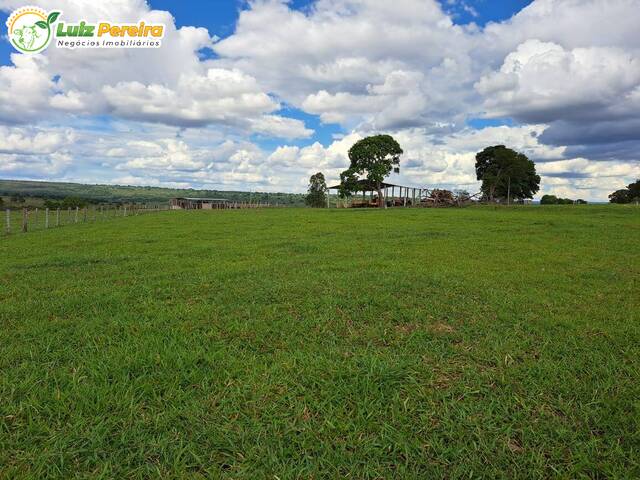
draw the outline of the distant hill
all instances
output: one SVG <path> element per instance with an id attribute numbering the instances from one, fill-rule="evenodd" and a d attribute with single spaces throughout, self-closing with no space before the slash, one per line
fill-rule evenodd
<path id="1" fill-rule="evenodd" d="M 250 201 L 293 206 L 299 206 L 304 205 L 304 195 L 287 193 L 269 193 L 213 190 L 178 189 L 155 187 L 110 185 L 94 185 L 70 183 L 9 180 L 0 180 L 0 197 L 6 197 L 4 201 L 13 196 L 20 196 L 24 198 L 30 203 L 38 203 L 33 200 L 59 200 L 70 197 L 79 198 L 94 203 L 152 203 L 165 202 L 174 197 L 198 197 L 225 198 L 233 201 L 244 202 Z"/>

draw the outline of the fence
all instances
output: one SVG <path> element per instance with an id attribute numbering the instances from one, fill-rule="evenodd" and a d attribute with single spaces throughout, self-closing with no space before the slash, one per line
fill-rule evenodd
<path id="1" fill-rule="evenodd" d="M 8 209 L 4 211 L 2 221 L 3 227 L 0 236 L 43 230 L 76 224 L 106 221 L 113 219 L 154 213 L 167 210 L 169 206 L 163 205 L 131 205 L 118 207 L 101 206 L 60 209 L 38 208 Z"/>

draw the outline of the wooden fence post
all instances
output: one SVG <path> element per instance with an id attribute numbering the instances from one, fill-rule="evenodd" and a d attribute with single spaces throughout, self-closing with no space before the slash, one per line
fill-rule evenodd
<path id="1" fill-rule="evenodd" d="M 28 230 L 28 211 L 25 207 L 23 210 L 23 220 L 22 231 L 26 233 Z"/>
<path id="2" fill-rule="evenodd" d="M 127 215 L 127 208 L 128 207 L 124 206 L 123 216 L 126 217 Z"/>
<path id="3" fill-rule="evenodd" d="M 37 228 L 38 222 L 38 208 L 35 209 L 34 224 L 34 229 Z"/>
<path id="4" fill-rule="evenodd" d="M 45 211 L 45 229 L 48 229 L 49 227 L 49 208 L 46 208 Z"/>
<path id="5" fill-rule="evenodd" d="M 56 215 L 56 227 L 59 227 L 60 225 L 60 208 L 57 208 Z"/>
<path id="6" fill-rule="evenodd" d="M 79 206 L 77 206 L 75 212 L 75 223 L 78 223 L 79 210 Z"/>
<path id="7" fill-rule="evenodd" d="M 10 209 L 6 209 L 6 233 L 9 234 L 11 233 L 11 223 L 10 216 L 11 218 L 11 213 Z"/>

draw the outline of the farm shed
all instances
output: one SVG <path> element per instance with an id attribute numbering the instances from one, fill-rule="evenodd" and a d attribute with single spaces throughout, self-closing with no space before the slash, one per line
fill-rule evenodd
<path id="1" fill-rule="evenodd" d="M 217 209 L 226 208 L 230 201 L 227 199 L 205 198 L 172 198 L 170 201 L 170 205 L 171 209 Z"/>
<path id="2" fill-rule="evenodd" d="M 387 206 L 409 206 L 419 204 L 423 194 L 427 189 L 418 188 L 399 185 L 383 182 L 381 185 L 382 194 Z M 337 201 L 335 206 L 338 207 L 364 208 L 377 206 L 377 197 L 378 193 L 375 186 L 364 180 L 358 182 L 359 189 L 351 198 L 351 202 L 341 201 Z M 328 194 L 333 190 L 339 193 L 340 185 L 328 187 Z M 328 196 L 328 205 L 330 196 Z"/>

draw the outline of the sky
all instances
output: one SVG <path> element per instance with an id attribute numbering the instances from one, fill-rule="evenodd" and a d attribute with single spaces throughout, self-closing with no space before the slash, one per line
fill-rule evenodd
<path id="1" fill-rule="evenodd" d="M 113 0 L 106 2 L 83 0 L 30 0 L 29 4 L 62 12 L 61 21 L 161 22 L 167 26 L 161 49 L 63 49 L 52 45 L 36 56 L 18 53 L 8 41 L 5 20 L 24 1 L 0 0 L 0 178 L 238 190 L 304 192 L 310 175 L 321 170 L 332 184 L 348 166 L 348 148 L 361 138 L 378 133 L 392 134 L 404 149 L 399 172 L 391 180 L 408 186 L 479 191 L 474 169 L 475 153 L 490 145 L 505 144 L 534 160 L 542 181 L 537 198 L 545 194 L 599 201 L 640 176 L 640 0 L 395 0 L 389 3 L 378 0 L 188 0 Z"/>

